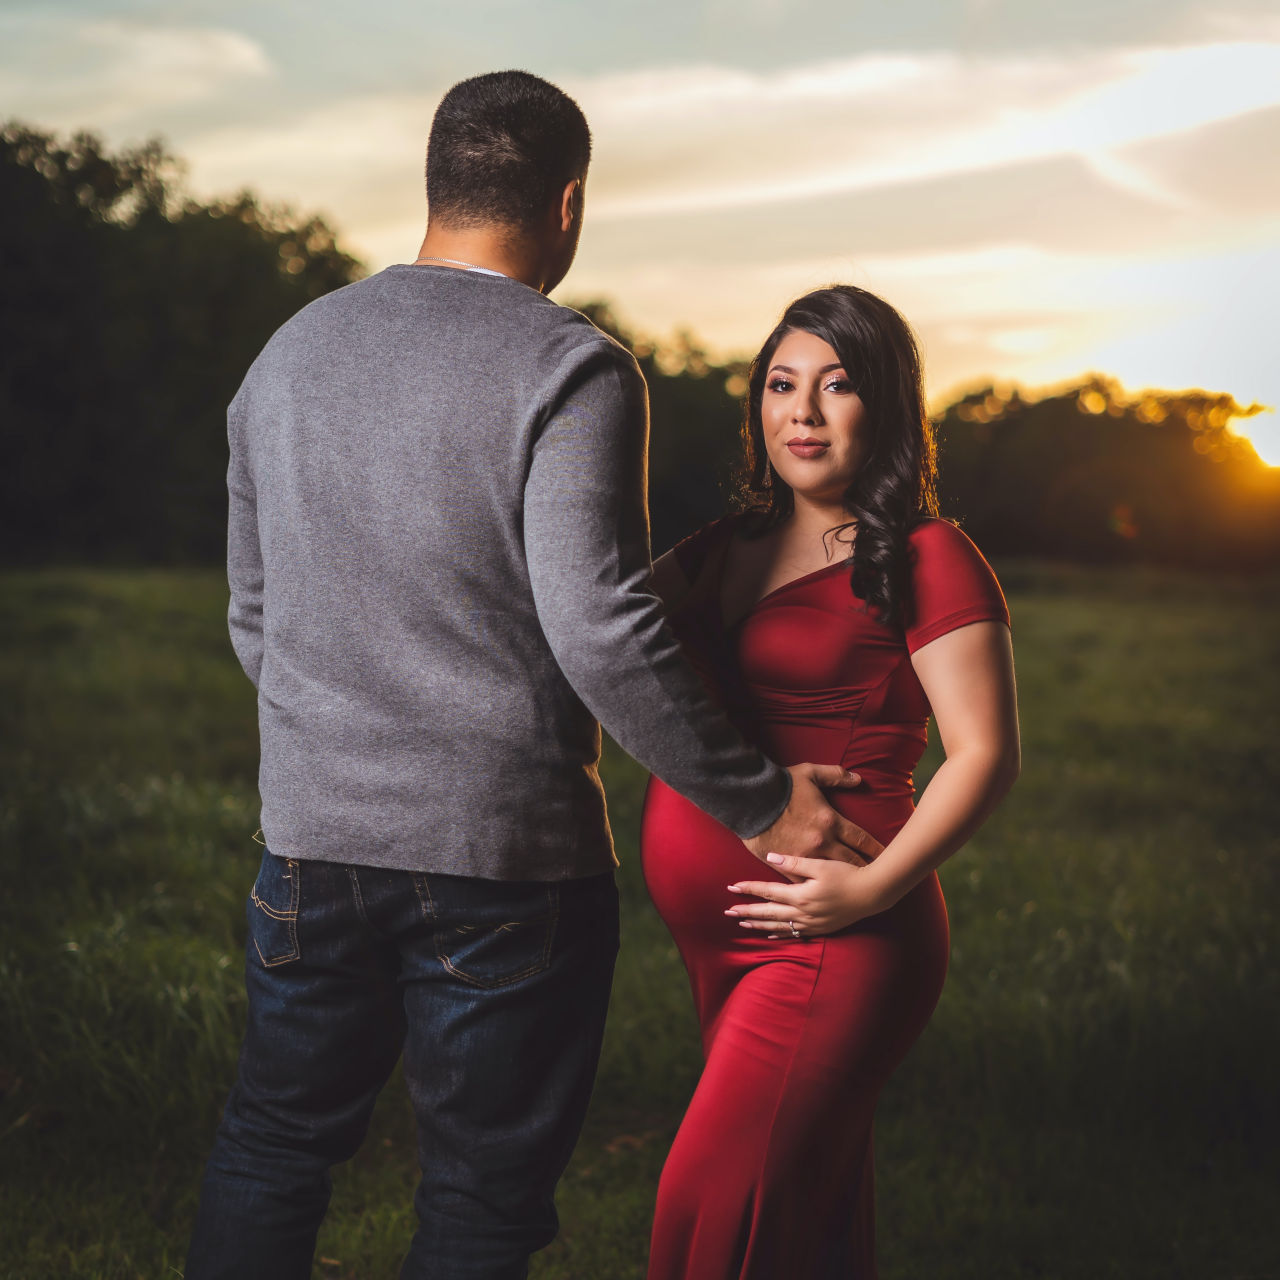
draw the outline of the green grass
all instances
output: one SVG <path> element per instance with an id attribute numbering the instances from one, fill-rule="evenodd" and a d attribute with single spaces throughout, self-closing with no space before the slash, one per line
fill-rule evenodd
<path id="1" fill-rule="evenodd" d="M 1024 739 L 1024 774 L 1000 813 L 942 872 L 952 920 L 953 964 L 938 1012 L 881 1100 L 876 1135 L 880 1249 L 885 1280 L 1036 1276 L 1256 1280 L 1280 1275 L 1277 1067 L 1280 1063 L 1280 867 L 1275 798 L 1280 780 L 1280 581 L 1007 565 L 1002 576 L 1013 606 Z M 226 643 L 224 582 L 217 572 L 47 572 L 4 575 L 0 645 L 0 1274 L 17 1279 L 178 1275 L 201 1167 L 234 1065 L 242 996 L 243 900 L 257 864 L 254 698 Z M 624 942 L 599 1082 L 583 1139 L 561 1189 L 562 1236 L 534 1262 L 535 1280 L 611 1280 L 642 1276 L 651 1202 L 662 1160 L 700 1065 L 684 971 L 645 897 L 634 849 L 643 772 L 612 750 L 605 771 L 623 866 Z M 318 1277 L 390 1277 L 412 1230 L 410 1199 L 416 1177 L 407 1102 L 398 1080 L 383 1094 L 366 1147 L 336 1174 L 333 1205 L 320 1239 Z"/>

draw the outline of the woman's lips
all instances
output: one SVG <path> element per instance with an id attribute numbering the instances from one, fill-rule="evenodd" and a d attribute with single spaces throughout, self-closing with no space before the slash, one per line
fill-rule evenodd
<path id="1" fill-rule="evenodd" d="M 794 438 L 785 445 L 792 454 L 798 457 L 811 459 L 821 456 L 829 446 L 825 443 L 814 439 Z"/>

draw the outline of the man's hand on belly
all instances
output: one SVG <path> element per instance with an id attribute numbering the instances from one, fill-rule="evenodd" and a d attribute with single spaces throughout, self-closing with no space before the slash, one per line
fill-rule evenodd
<path id="1" fill-rule="evenodd" d="M 765 861 L 769 852 L 798 857 L 831 859 L 864 866 L 885 847 L 869 833 L 837 812 L 827 801 L 822 788 L 851 789 L 861 784 L 861 778 L 837 765 L 799 764 L 788 768 L 793 783 L 790 803 L 773 825 L 743 843 L 758 860 Z"/>

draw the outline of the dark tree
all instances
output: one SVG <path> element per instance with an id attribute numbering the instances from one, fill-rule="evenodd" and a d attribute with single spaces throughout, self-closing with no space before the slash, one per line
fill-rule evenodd
<path id="1" fill-rule="evenodd" d="M 1263 568 L 1275 565 L 1280 554 L 1280 469 L 1264 467 L 1248 443 L 1230 431 L 1230 422 L 1260 408 L 1239 406 L 1229 394 L 1146 392 L 1127 397 L 1114 381 L 1099 376 L 1058 394 L 1030 402 L 1019 393 L 982 388 L 949 407 L 939 424 L 940 492 L 944 513 L 957 518 L 989 555 L 1027 555 L 1105 563 L 1135 561 L 1192 567 Z"/>
<path id="2" fill-rule="evenodd" d="M 680 333 L 672 344 L 662 345 L 636 337 L 622 326 L 606 301 L 573 304 L 597 324 L 633 351 L 649 386 L 651 424 L 649 466 L 649 498 L 652 543 L 656 555 L 729 508 L 741 449 L 743 366 L 736 363 L 725 366 L 713 364 L 691 334 Z"/>
<path id="3" fill-rule="evenodd" d="M 30 563 L 57 559 L 171 562 L 220 559 L 225 535 L 225 408 L 250 362 L 273 331 L 306 303 L 357 277 L 360 265 L 338 247 L 332 232 L 319 218 L 300 222 L 286 210 L 264 207 L 249 193 L 207 206 L 180 195 L 178 166 L 157 141 L 111 156 L 91 133 L 65 141 L 12 122 L 0 133 L 0 402 L 6 457 L 0 495 L 6 559 Z"/>

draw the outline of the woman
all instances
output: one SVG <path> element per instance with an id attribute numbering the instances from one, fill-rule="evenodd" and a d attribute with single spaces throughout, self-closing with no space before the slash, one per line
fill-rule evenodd
<path id="1" fill-rule="evenodd" d="M 780 763 L 838 762 L 862 777 L 860 788 L 832 793 L 831 803 L 883 845 L 874 859 L 845 862 L 770 856 L 777 870 L 757 862 L 738 838 L 657 780 L 648 785 L 642 829 L 642 857 L 648 887 L 687 964 L 701 1027 L 706 1067 L 662 1173 L 652 1240 L 649 1280 L 819 1280 L 875 1277 L 871 1123 L 877 1094 L 931 1015 L 944 981 L 949 943 L 946 911 L 935 869 L 975 831 L 1012 784 L 1020 763 L 1009 617 L 1000 588 L 982 555 L 955 525 L 937 518 L 933 438 L 924 412 L 919 357 L 909 329 L 893 308 L 861 289 L 839 286 L 810 293 L 790 306 L 752 365 L 745 441 L 755 505 L 702 529 L 655 563 L 653 582 L 688 653 L 741 728 Z M 924 748 L 931 711 L 947 757 L 915 806 L 911 774 Z"/>

